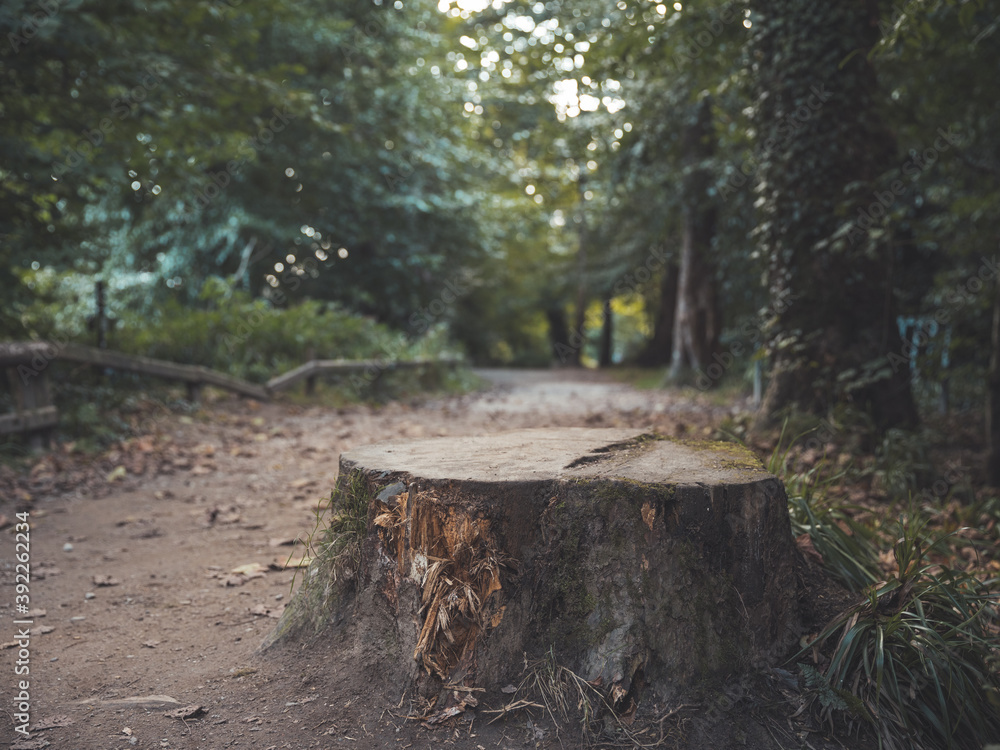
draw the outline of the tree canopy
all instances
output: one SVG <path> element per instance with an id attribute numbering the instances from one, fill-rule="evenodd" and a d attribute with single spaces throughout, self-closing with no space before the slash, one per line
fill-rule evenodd
<path id="1" fill-rule="evenodd" d="M 979 407 L 986 397 L 996 277 L 1000 111 L 991 78 L 1000 56 L 997 15 L 986 0 L 893 4 L 874 1 L 820 9 L 800 0 L 767 3 L 708 0 L 695 6 L 634 0 L 357 1 L 263 0 L 11 0 L 0 5 L 0 280 L 6 289 L 0 322 L 8 339 L 46 334 L 30 311 L 39 294 L 77 294 L 98 277 L 110 283 L 112 301 L 155 313 L 168 301 L 197 307 L 207 280 L 217 278 L 279 308 L 318 299 L 389 325 L 412 339 L 441 324 L 475 362 L 531 364 L 640 361 L 668 366 L 672 379 L 706 388 L 743 373 L 755 357 L 773 377 L 765 409 L 772 417 L 792 405 L 821 414 L 844 404 L 871 411 L 881 426 L 912 422 L 950 383 L 953 403 Z"/>

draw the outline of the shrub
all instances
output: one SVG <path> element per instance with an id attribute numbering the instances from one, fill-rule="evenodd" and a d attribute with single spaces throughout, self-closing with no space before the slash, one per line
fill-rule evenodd
<path id="1" fill-rule="evenodd" d="M 998 629 L 996 581 L 981 581 L 972 575 L 934 564 L 927 557 L 946 537 L 930 541 L 924 535 L 924 522 L 900 524 L 900 536 L 893 549 L 899 570 L 887 580 L 866 589 L 865 600 L 838 617 L 803 651 L 835 644 L 823 669 L 801 664 L 812 701 L 826 721 L 833 722 L 835 716 L 846 717 L 850 724 L 870 724 L 883 748 L 980 750 L 986 742 L 1000 737 L 1000 688 L 997 634 Z"/>
<path id="2" fill-rule="evenodd" d="M 373 357 L 407 357 L 410 348 L 403 336 L 368 318 L 349 313 L 332 304 L 309 300 L 287 309 L 274 308 L 264 300 L 254 300 L 244 293 L 234 292 L 230 298 L 207 298 L 203 307 L 191 309 L 169 300 L 151 319 L 130 319 L 122 322 L 113 339 L 113 347 L 125 352 L 185 363 L 201 365 L 261 383 L 312 358 L 363 359 Z"/>

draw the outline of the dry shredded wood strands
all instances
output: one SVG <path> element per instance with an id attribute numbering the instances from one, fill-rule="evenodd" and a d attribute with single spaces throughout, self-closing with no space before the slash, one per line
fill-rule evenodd
<path id="1" fill-rule="evenodd" d="M 373 523 L 382 530 L 380 535 L 386 555 L 396 559 L 399 573 L 409 577 L 421 587 L 421 595 L 423 622 L 414 655 L 426 670 L 446 680 L 458 665 L 472 656 L 478 636 L 486 629 L 498 626 L 503 616 L 503 607 L 486 613 L 486 604 L 492 595 L 502 590 L 500 578 L 501 556 L 490 533 L 488 520 L 470 516 L 466 511 L 444 503 L 431 490 L 403 492 L 377 505 Z"/>

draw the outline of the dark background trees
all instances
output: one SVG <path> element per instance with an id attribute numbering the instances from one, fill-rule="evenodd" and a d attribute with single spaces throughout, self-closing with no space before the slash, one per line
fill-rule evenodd
<path id="1" fill-rule="evenodd" d="M 214 304 L 204 285 L 213 277 L 279 308 L 315 299 L 390 326 L 412 340 L 438 329 L 477 362 L 488 364 L 606 364 L 637 362 L 661 367 L 673 382 L 706 388 L 742 380 L 756 359 L 769 383 L 760 421 L 778 421 L 790 408 L 821 415 L 846 407 L 867 411 L 879 428 L 910 424 L 948 398 L 951 409 L 980 409 L 999 402 L 990 369 L 998 241 L 998 106 L 991 75 L 1000 57 L 996 9 L 984 0 L 898 6 L 868 0 L 820 8 L 800 0 L 682 4 L 611 0 L 483 3 L 180 0 L 174 3 L 11 0 L 0 5 L 0 282 L 5 290 L 0 320 L 6 339 L 48 335 L 57 328 L 82 336 L 94 281 L 106 279 L 111 310 L 154 320 L 167 303 L 195 307 Z"/>

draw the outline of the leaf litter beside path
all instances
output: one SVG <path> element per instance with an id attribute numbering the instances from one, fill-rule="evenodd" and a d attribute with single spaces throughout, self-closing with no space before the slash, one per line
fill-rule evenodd
<path id="1" fill-rule="evenodd" d="M 435 746 L 515 748 L 529 737 L 540 746 L 558 747 L 555 734 L 538 715 L 529 730 L 524 717 L 510 716 L 486 728 L 486 710 L 511 703 L 510 696 L 490 696 L 462 713 L 473 721 L 456 725 L 445 719 L 434 733 L 384 712 L 401 699 L 394 686 L 381 683 L 379 666 L 340 648 L 333 634 L 306 649 L 262 659 L 250 656 L 271 627 L 274 596 L 289 597 L 290 575 L 274 569 L 309 563 L 296 553 L 303 547 L 270 548 L 269 540 L 307 536 L 315 520 L 310 509 L 331 488 L 338 453 L 355 445 L 398 437 L 404 421 L 429 434 L 470 434 L 532 426 L 586 426 L 600 413 L 603 426 L 639 426 L 670 434 L 702 433 L 709 426 L 705 414 L 683 413 L 683 429 L 675 409 L 618 409 L 608 401 L 588 402 L 589 392 L 574 393 L 565 408 L 540 400 L 535 408 L 503 412 L 503 394 L 490 405 L 489 413 L 467 408 L 476 398 L 459 399 L 427 408 L 390 404 L 377 410 L 359 407 L 339 411 L 222 401 L 183 422 L 169 418 L 162 421 L 163 434 L 119 444 L 96 459 L 65 451 L 35 460 L 28 475 L 17 473 L 10 499 L 30 506 L 40 526 L 31 537 L 58 541 L 52 552 L 39 548 L 49 572 L 37 593 L 51 612 L 63 603 L 78 609 L 80 593 L 95 574 L 119 578 L 123 582 L 86 606 L 86 621 L 38 640 L 49 645 L 40 660 L 58 656 L 58 668 L 40 662 L 39 695 L 75 715 L 72 702 L 90 693 L 111 701 L 131 694 L 177 696 L 171 708 L 205 704 L 220 718 L 167 725 L 161 711 L 90 702 L 86 722 L 49 730 L 56 745 L 107 746 L 111 736 L 121 738 L 122 721 L 108 724 L 109 711 L 126 710 L 128 725 L 140 738 L 171 737 L 171 745 L 254 747 L 310 745 L 321 737 L 353 738 L 356 747 Z M 143 517 L 161 533 L 132 539 L 115 531 L 115 519 Z M 77 543 L 72 565 L 59 550 L 66 537 L 54 538 L 62 526 L 89 540 Z M 205 586 L 204 574 L 213 564 L 224 577 L 241 576 L 239 586 Z M 88 570 L 96 551 L 116 550 L 121 565 Z M 230 681 L 229 670 L 249 662 L 258 672 Z M 231 571 L 252 560 L 271 570 Z M 109 483 L 106 477 L 120 465 L 126 474 Z M 217 509 L 213 522 L 201 527 L 209 509 Z M 289 695 L 312 699 L 289 706 Z M 11 477 L 0 466 L 0 488 Z M 227 514 L 240 515 L 231 523 L 218 523 Z M 214 701 L 225 683 L 225 702 Z M 102 497 L 100 515 L 89 512 Z M 252 509 L 253 525 L 242 520 Z M 196 474 L 195 466 L 215 469 Z M 241 722 L 249 714 L 261 721 Z M 656 399 L 644 393 L 642 404 Z"/>

